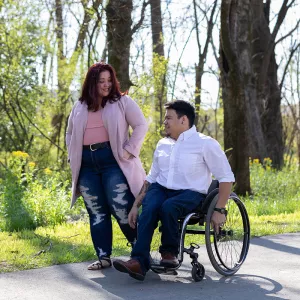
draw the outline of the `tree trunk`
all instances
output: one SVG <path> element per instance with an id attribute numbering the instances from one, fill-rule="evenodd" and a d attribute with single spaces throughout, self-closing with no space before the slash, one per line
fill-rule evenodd
<path id="1" fill-rule="evenodd" d="M 252 45 L 252 62 L 255 75 L 255 86 L 258 96 L 256 104 L 261 117 L 260 122 L 265 144 L 265 148 L 263 152 L 260 149 L 256 155 L 255 149 L 251 149 L 250 156 L 259 158 L 261 160 L 266 157 L 271 158 L 273 167 L 281 168 L 283 164 L 283 153 L 284 149 L 283 144 L 283 137 L 282 120 L 280 107 L 281 103 L 281 96 L 277 76 L 277 71 L 278 67 L 275 58 L 275 38 L 271 33 L 269 27 L 269 2 L 263 4 L 262 1 L 252 4 L 251 11 L 253 21 L 251 25 Z"/>
<path id="2" fill-rule="evenodd" d="M 161 0 L 150 0 L 151 10 L 151 24 L 152 34 L 153 52 L 163 57 L 165 56 L 164 52 L 163 31 L 162 19 L 161 8 Z"/>
<path id="3" fill-rule="evenodd" d="M 157 116 L 155 121 L 157 129 L 161 127 L 163 120 L 163 116 L 164 112 L 163 105 L 166 100 L 166 81 L 167 63 L 165 59 L 164 47 L 163 28 L 161 8 L 161 0 L 151 0 L 149 1 L 151 8 L 151 19 L 152 41 L 152 51 L 153 55 L 152 62 L 152 66 L 154 82 L 155 97 L 154 102 L 154 116 Z"/>
<path id="4" fill-rule="evenodd" d="M 244 195 L 251 192 L 250 185 L 249 158 L 249 141 L 248 136 L 249 132 L 248 127 L 249 122 L 248 113 L 250 106 L 249 100 L 254 92 L 251 83 L 251 72 L 250 61 L 251 63 L 250 43 L 247 30 L 250 5 L 249 1 L 242 1 L 238 3 L 230 0 L 224 0 L 221 6 L 221 28 L 220 57 L 221 77 L 222 93 L 224 109 L 224 145 L 227 152 L 230 163 L 236 179 L 235 191 L 239 194 Z"/>
<path id="5" fill-rule="evenodd" d="M 296 0 L 283 0 L 272 34 L 270 31 L 269 22 L 270 0 L 265 3 L 261 1 L 240 0 L 223 0 L 221 6 L 221 56 L 222 64 L 221 68 L 224 110 L 224 126 L 225 148 L 232 148 L 232 164 L 237 180 L 237 190 L 240 194 L 250 190 L 248 163 L 248 158 L 259 158 L 261 162 L 267 157 L 271 158 L 274 167 L 279 168 L 283 166 L 283 136 L 281 112 L 280 108 L 281 100 L 280 90 L 277 80 L 277 65 L 275 59 L 276 36 L 288 10 Z M 243 146 L 238 150 L 240 144 Z"/>
<path id="6" fill-rule="evenodd" d="M 202 83 L 202 78 L 204 74 L 204 67 L 208 51 L 208 47 L 209 43 L 212 38 L 213 27 L 215 23 L 214 19 L 218 2 L 216 0 L 213 4 L 209 18 L 207 16 L 207 30 L 206 39 L 204 43 L 203 52 L 201 48 L 199 23 L 198 19 L 197 8 L 196 0 L 193 0 L 194 13 L 195 21 L 196 35 L 198 47 L 198 62 L 195 66 L 195 74 L 196 72 L 195 81 L 195 113 L 196 111 L 195 124 L 197 128 L 199 124 L 200 114 L 201 97 Z M 206 15 L 209 12 L 205 11 Z M 202 125 L 205 126 L 205 124 Z"/>
<path id="7" fill-rule="evenodd" d="M 132 84 L 130 80 L 129 73 L 130 46 L 132 39 L 132 32 L 131 28 L 132 24 L 132 20 L 131 15 L 133 8 L 132 0 L 125 0 L 121 1 L 117 0 L 110 0 L 106 8 L 107 24 L 107 36 L 108 58 L 108 62 L 115 68 L 120 85 L 122 90 L 128 90 Z"/>
<path id="8" fill-rule="evenodd" d="M 281 95 L 277 81 L 277 71 L 278 67 L 275 58 L 275 54 L 273 51 L 268 71 L 268 80 L 265 85 L 265 93 L 266 105 L 265 112 L 262 117 L 262 126 L 264 133 L 268 156 L 272 161 L 272 166 L 279 169 L 283 166 L 283 155 L 284 151 L 283 130 L 281 110 Z"/>
<path id="9" fill-rule="evenodd" d="M 250 183 L 249 160 L 249 145 L 247 124 L 248 124 L 247 116 L 245 113 L 247 105 L 247 101 L 244 89 L 243 83 L 240 84 L 238 78 L 238 72 L 231 71 L 226 67 L 227 61 L 226 57 L 224 54 L 221 63 L 222 66 L 221 71 L 221 78 L 222 92 L 224 111 L 224 147 L 234 174 L 236 179 L 235 190 L 238 194 L 244 195 L 251 192 Z"/>

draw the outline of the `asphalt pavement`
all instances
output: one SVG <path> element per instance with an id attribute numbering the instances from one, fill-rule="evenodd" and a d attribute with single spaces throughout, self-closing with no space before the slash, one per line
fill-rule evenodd
<path id="1" fill-rule="evenodd" d="M 199 261 L 205 266 L 206 274 L 202 282 L 194 282 L 191 275 L 191 269 L 190 258 L 185 254 L 185 259 L 176 276 L 172 275 L 159 275 L 149 271 L 144 282 L 140 282 L 130 278 L 127 274 L 121 273 L 111 268 L 100 271 L 88 271 L 87 266 L 89 262 L 61 265 L 31 270 L 0 274 L 0 300 L 10 300 L 14 299 L 23 300 L 77 300 L 94 299 L 101 300 L 122 299 L 139 300 L 162 299 L 182 299 L 229 300 L 291 299 L 300 300 L 300 233 L 295 233 L 253 238 L 251 242 L 249 252 L 246 260 L 239 271 L 233 277 L 223 277 L 214 270 L 210 263 L 204 246 L 199 249 Z"/>

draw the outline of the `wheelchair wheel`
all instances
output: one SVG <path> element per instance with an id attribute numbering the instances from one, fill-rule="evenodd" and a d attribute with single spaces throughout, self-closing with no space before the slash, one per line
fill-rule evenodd
<path id="1" fill-rule="evenodd" d="M 250 227 L 248 215 L 244 205 L 235 193 L 231 193 L 226 208 L 228 212 L 224 226 L 220 228 L 218 235 L 212 227 L 210 221 L 216 204 L 218 199 L 218 194 L 214 197 L 210 205 L 206 216 L 205 233 L 206 246 L 209 258 L 216 271 L 222 275 L 227 276 L 231 276 L 237 272 L 246 258 L 249 249 L 250 231 Z"/>
<path id="2" fill-rule="evenodd" d="M 204 277 L 205 273 L 205 269 L 203 265 L 198 262 L 197 263 L 193 265 L 192 270 L 192 278 L 193 278 L 195 282 L 197 282 L 201 281 Z"/>

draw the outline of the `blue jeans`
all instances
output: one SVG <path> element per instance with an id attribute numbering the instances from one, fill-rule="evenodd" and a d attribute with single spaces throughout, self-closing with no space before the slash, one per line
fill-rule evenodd
<path id="1" fill-rule="evenodd" d="M 139 261 L 144 272 L 148 271 L 150 267 L 150 247 L 153 234 L 157 226 L 159 220 L 161 220 L 162 227 L 162 231 L 160 253 L 167 252 L 171 253 L 176 256 L 178 255 L 179 241 L 179 228 L 178 219 L 185 216 L 193 210 L 205 199 L 206 195 L 190 190 L 172 190 L 164 187 L 157 183 L 150 184 L 150 186 L 142 203 L 142 212 L 138 220 L 138 237 L 131 253 L 131 257 Z"/>
<path id="2" fill-rule="evenodd" d="M 112 225 L 111 214 L 115 217 L 124 235 L 130 243 L 135 243 L 137 232 L 128 225 L 128 214 L 133 204 L 135 198 L 131 192 L 126 179 L 123 173 L 114 157 L 110 146 L 107 147 L 93 151 L 87 149 L 83 149 L 81 168 L 78 181 L 79 189 L 83 197 L 86 208 L 89 215 L 90 223 L 90 230 L 93 243 L 96 253 L 99 259 L 103 257 L 110 257 L 112 250 Z"/>

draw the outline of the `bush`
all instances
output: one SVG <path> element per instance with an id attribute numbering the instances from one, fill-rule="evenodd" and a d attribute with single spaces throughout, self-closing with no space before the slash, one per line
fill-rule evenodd
<path id="1" fill-rule="evenodd" d="M 248 212 L 249 214 L 258 216 L 263 215 L 276 215 L 282 213 L 293 213 L 299 209 L 300 191 L 300 173 L 297 168 L 289 168 L 285 167 L 279 171 L 272 168 L 272 162 L 269 158 L 265 158 L 263 163 L 261 164 L 257 158 L 250 161 L 251 184 L 253 195 L 243 198 L 246 203 Z"/>
<path id="2" fill-rule="evenodd" d="M 32 229 L 39 226 L 54 225 L 64 222 L 71 213 L 69 208 L 71 195 L 69 182 L 61 180 L 59 172 L 55 172 L 48 169 L 38 169 L 35 163 L 29 160 L 29 156 L 26 152 L 17 151 L 12 153 L 7 165 L 6 170 L 1 175 L 0 200 L 0 230 L 11 231 L 25 229 Z M 78 208 L 72 213 L 78 213 Z"/>

